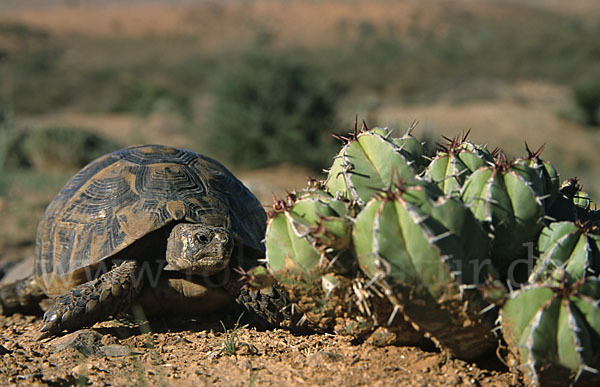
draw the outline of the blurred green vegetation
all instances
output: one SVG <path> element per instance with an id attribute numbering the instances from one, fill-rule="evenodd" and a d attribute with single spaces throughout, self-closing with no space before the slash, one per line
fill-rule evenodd
<path id="1" fill-rule="evenodd" d="M 267 52 L 263 46 L 257 45 L 241 56 L 234 66 L 230 66 L 218 74 L 214 91 L 214 106 L 209 118 L 210 139 L 211 149 L 237 167 L 248 168 L 264 167 L 286 162 L 297 165 L 304 165 L 318 171 L 328 164 L 338 148 L 330 134 L 336 129 L 336 102 L 339 98 L 336 87 L 307 65 L 283 56 Z"/>
<path id="2" fill-rule="evenodd" d="M 34 240 L 37 223 L 47 204 L 73 173 L 98 156 L 121 148 L 120 144 L 88 130 L 75 127 L 44 127 L 36 129 L 18 127 L 8 118 L 0 128 L 0 209 L 10 225 L 0 237 L 0 244 L 7 241 L 4 239 L 29 241 Z"/>
<path id="3" fill-rule="evenodd" d="M 596 81 L 574 86 L 574 99 L 583 116 L 584 123 L 590 126 L 596 126 L 600 125 L 599 117 L 600 111 L 600 81 Z"/>
<path id="4" fill-rule="evenodd" d="M 180 94 L 173 90 L 167 85 L 162 85 L 151 80 L 142 80 L 144 79 L 125 85 L 113 105 L 108 107 L 108 110 L 114 112 L 134 112 L 141 115 L 146 116 L 153 112 L 157 103 L 165 101 L 171 104 L 180 113 L 187 118 L 191 116 L 189 100 L 187 96 Z"/>
<path id="5" fill-rule="evenodd" d="M 31 131 L 20 137 L 20 141 L 12 146 L 9 155 L 16 159 L 25 160 L 27 165 L 31 165 L 39 170 L 48 169 L 62 170 L 67 169 L 79 169 L 98 157 L 121 148 L 119 144 L 102 136 L 84 129 L 68 127 L 48 127 Z"/>
<path id="6" fill-rule="evenodd" d="M 46 181 L 55 182 L 56 176 L 65 173 L 72 173 L 96 158 L 102 155 L 121 148 L 121 145 L 114 141 L 91 131 L 85 129 L 73 127 L 45 127 L 37 129 L 18 128 L 6 118 L 3 123 L 0 121 L 0 194 L 4 193 L 10 180 L 11 184 L 15 178 L 22 182 L 27 181 L 40 182 L 39 186 L 31 188 L 40 190 L 46 187 L 54 190 L 58 187 L 53 184 L 47 185 Z M 55 171 L 49 175 L 47 171 Z"/>

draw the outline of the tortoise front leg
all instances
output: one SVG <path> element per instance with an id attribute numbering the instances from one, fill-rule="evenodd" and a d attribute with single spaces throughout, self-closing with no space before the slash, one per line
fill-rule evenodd
<path id="1" fill-rule="evenodd" d="M 143 284 L 141 265 L 133 260 L 124 261 L 96 279 L 82 284 L 57 297 L 52 307 L 47 310 L 43 318 L 44 324 L 41 329 L 42 335 L 37 339 L 41 339 L 56 335 L 64 330 L 73 331 L 104 320 L 126 310 L 130 307 L 133 300 L 138 294 Z"/>

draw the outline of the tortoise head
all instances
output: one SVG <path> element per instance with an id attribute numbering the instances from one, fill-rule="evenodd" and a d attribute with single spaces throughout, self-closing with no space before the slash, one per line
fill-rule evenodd
<path id="1" fill-rule="evenodd" d="M 167 266 L 163 269 L 174 271 L 191 272 L 192 274 L 209 275 L 216 273 L 226 268 L 229 264 L 233 248 L 233 242 L 231 234 L 226 228 L 190 223 L 183 223 L 175 225 L 171 232 L 168 241 L 166 254 Z"/>

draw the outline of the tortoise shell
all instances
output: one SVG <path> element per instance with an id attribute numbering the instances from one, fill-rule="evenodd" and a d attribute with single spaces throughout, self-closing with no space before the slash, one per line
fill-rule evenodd
<path id="1" fill-rule="evenodd" d="M 93 161 L 76 174 L 50 203 L 38 227 L 36 245 L 36 258 L 34 272 L 47 295 L 57 295 L 84 281 L 80 271 L 94 266 L 106 259 L 115 255 L 150 233 L 175 222 L 201 223 L 229 228 L 237 245 L 243 245 L 258 251 L 264 251 L 263 242 L 266 220 L 266 215 L 259 201 L 236 177 L 221 164 L 210 158 L 187 150 L 157 145 L 145 145 L 128 148 L 108 154 Z"/>

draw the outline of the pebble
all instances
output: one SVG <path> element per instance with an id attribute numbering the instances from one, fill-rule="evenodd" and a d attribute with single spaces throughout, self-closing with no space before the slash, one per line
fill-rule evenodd
<path id="1" fill-rule="evenodd" d="M 100 348 L 104 355 L 111 357 L 116 357 L 127 356 L 131 354 L 131 350 L 128 346 L 124 345 L 113 344 L 111 345 L 107 345 Z"/>
<path id="2" fill-rule="evenodd" d="M 378 347 L 385 347 L 390 345 L 396 342 L 397 338 L 396 334 L 383 327 L 379 327 L 372 333 L 366 341 L 367 344 L 372 345 Z"/>
<path id="3" fill-rule="evenodd" d="M 325 351 L 319 351 L 312 354 L 308 357 L 309 362 L 315 366 L 325 364 L 323 363 L 335 362 L 343 360 L 345 358 L 341 355 L 336 353 Z"/>
<path id="4" fill-rule="evenodd" d="M 52 340 L 51 343 L 57 352 L 59 352 L 69 348 L 75 349 L 85 355 L 98 354 L 102 336 L 101 334 L 93 330 L 87 329 L 83 329 L 78 331 L 66 334 L 67 335 Z"/>

